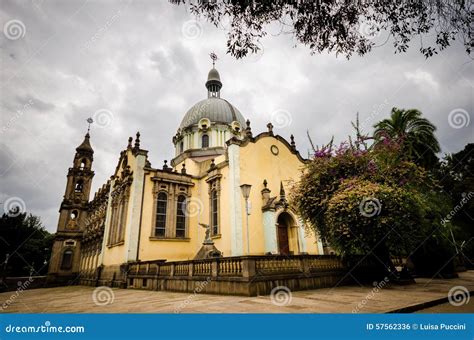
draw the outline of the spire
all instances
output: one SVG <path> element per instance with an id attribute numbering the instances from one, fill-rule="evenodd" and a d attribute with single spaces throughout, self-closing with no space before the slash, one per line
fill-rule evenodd
<path id="1" fill-rule="evenodd" d="M 213 64 L 213 66 L 211 70 L 210 70 L 208 74 L 208 78 L 206 84 L 205 84 L 208 91 L 208 98 L 215 97 L 220 98 L 220 90 L 222 87 L 222 83 L 220 80 L 220 76 L 218 72 L 215 68 L 215 61 L 218 59 L 216 54 L 213 52 L 209 54 L 212 60 Z"/>
<path id="2" fill-rule="evenodd" d="M 84 140 L 76 149 L 77 152 L 88 153 L 93 154 L 94 151 L 93 150 L 90 143 L 90 137 L 89 132 L 87 132 L 84 138 Z"/>
<path id="3" fill-rule="evenodd" d="M 93 154 L 93 150 L 90 143 L 90 133 L 89 135 L 90 130 L 90 126 L 93 122 L 93 118 L 89 118 L 86 120 L 88 124 L 87 132 L 85 136 L 84 140 L 76 149 L 77 152 L 88 153 Z"/>

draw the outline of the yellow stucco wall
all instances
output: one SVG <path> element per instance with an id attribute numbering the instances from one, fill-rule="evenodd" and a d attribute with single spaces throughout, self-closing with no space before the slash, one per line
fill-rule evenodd
<path id="1" fill-rule="evenodd" d="M 282 142 L 273 136 L 267 136 L 259 139 L 256 143 L 249 143 L 244 147 L 240 148 L 240 177 L 241 183 L 251 184 L 252 187 L 249 199 L 251 203 L 251 213 L 249 219 L 250 253 L 254 255 L 263 254 L 264 244 L 264 237 L 262 225 L 262 198 L 261 191 L 264 187 L 263 182 L 265 178 L 267 182 L 267 188 L 271 190 L 270 196 L 275 196 L 279 197 L 280 189 L 280 183 L 282 182 L 288 197 L 292 183 L 298 180 L 304 163 L 300 161 L 296 155 Z M 308 235 L 305 239 L 307 252 L 310 254 L 318 254 L 315 236 Z M 297 248 L 296 229 L 290 231 L 290 250 L 297 254 Z M 273 145 L 278 148 L 278 155 L 274 155 L 270 150 Z M 246 249 L 246 228 L 244 219 L 244 249 Z M 242 209 L 244 212 L 245 206 L 244 201 L 242 199 Z"/>
<path id="2" fill-rule="evenodd" d="M 303 163 L 298 158 L 284 143 L 271 136 L 261 138 L 255 143 L 251 142 L 240 148 L 240 182 L 252 185 L 250 200 L 251 204 L 251 212 L 249 219 L 250 253 L 254 255 L 264 255 L 264 238 L 261 191 L 263 187 L 263 180 L 266 179 L 272 196 L 279 196 L 280 182 L 282 182 L 285 188 L 289 193 L 291 181 L 298 180 Z M 191 190 L 191 204 L 200 207 L 201 213 L 188 216 L 188 240 L 170 239 L 157 240 L 152 238 L 154 206 L 153 201 L 153 183 L 151 179 L 155 174 L 151 172 L 146 175 L 139 250 L 139 257 L 142 261 L 159 259 L 176 260 L 183 260 L 192 259 L 199 250 L 205 235 L 205 231 L 198 223 L 209 224 L 209 184 L 205 181 L 206 177 L 193 180 L 194 186 Z M 231 233 L 229 191 L 229 166 L 225 156 L 218 156 L 215 161 L 221 175 L 220 210 L 220 237 L 213 238 L 216 247 L 226 256 L 231 256 Z M 187 173 L 196 176 L 205 176 L 210 164 L 210 160 L 199 162 L 187 158 L 185 162 Z M 304 239 L 306 246 L 306 251 L 311 254 L 318 254 L 316 238 L 310 235 Z M 290 250 L 296 254 L 300 252 L 297 239 L 297 228 L 290 228 Z M 245 205 L 243 198 L 240 203 L 242 211 L 243 247 L 245 255 L 247 247 L 246 242 Z M 273 154 L 270 149 L 273 145 L 277 146 L 279 150 L 278 156 Z M 180 169 L 182 164 L 178 164 L 175 168 Z"/>

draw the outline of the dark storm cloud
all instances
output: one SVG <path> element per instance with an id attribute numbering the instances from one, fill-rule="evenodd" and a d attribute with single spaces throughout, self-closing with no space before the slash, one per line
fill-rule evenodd
<path id="1" fill-rule="evenodd" d="M 2 94 L 0 98 L 1 116 L 0 173 L 1 201 L 13 196 L 23 199 L 28 210 L 41 216 L 49 230 L 55 230 L 58 210 L 64 192 L 67 170 L 73 159 L 75 147 L 81 143 L 87 127 L 85 120 L 93 116 L 96 122 L 91 127 L 91 142 L 94 149 L 94 190 L 103 184 L 114 171 L 121 150 L 126 147 L 128 138 L 140 130 L 143 149 L 148 149 L 152 165 L 158 167 L 173 156 L 172 139 L 186 111 L 195 103 L 207 95 L 204 85 L 210 65 L 209 52 L 214 51 L 220 56 L 217 64 L 223 83 L 222 96 L 234 104 L 251 122 L 254 134 L 264 131 L 269 120 L 276 125 L 275 132 L 287 138 L 294 133 L 298 148 L 305 157 L 310 146 L 306 137 L 307 129 L 316 144 L 326 143 L 333 135 L 338 142 L 353 132 L 350 122 L 359 113 L 364 130 L 370 133 L 375 122 L 388 116 L 391 107 L 418 108 L 438 127 L 437 134 L 444 152 L 456 152 L 473 139 L 473 63 L 466 57 L 460 44 L 427 61 L 419 54 L 416 46 L 408 54 L 394 55 L 390 43 L 375 49 L 373 53 L 362 58 L 355 56 L 350 60 L 325 54 L 311 56 L 304 46 L 293 48 L 294 42 L 289 36 L 270 36 L 263 40 L 264 52 L 239 62 L 225 54 L 225 31 L 193 18 L 186 7 L 155 1 L 107 1 L 19 1 L 3 1 L 0 16 L 2 28 L 12 20 L 19 20 L 24 26 L 18 38 L 10 39 L 3 34 L 0 39 Z M 447 121 L 451 112 L 462 113 L 467 112 L 471 121 L 469 126 L 458 128 Z"/>

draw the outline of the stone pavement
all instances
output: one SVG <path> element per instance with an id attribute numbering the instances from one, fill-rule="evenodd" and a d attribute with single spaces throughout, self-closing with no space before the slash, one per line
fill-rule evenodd
<path id="1" fill-rule="evenodd" d="M 439 279 L 418 279 L 416 284 L 404 286 L 388 286 L 378 290 L 370 286 L 347 286 L 324 289 L 291 292 L 291 297 L 282 295 L 273 302 L 269 296 L 248 297 L 182 293 L 125 289 L 114 289 L 77 286 L 25 290 L 17 295 L 16 292 L 0 293 L 0 313 L 163 313 L 337 313 L 351 313 L 355 308 L 361 313 L 383 313 L 447 297 L 449 290 L 454 286 L 464 286 L 470 291 L 474 291 L 474 271 L 460 273 L 458 279 L 445 280 Z M 462 305 L 462 312 L 474 312 L 474 303 Z M 98 305 L 93 301 L 94 289 L 98 289 L 95 296 L 98 303 L 109 303 L 105 305 Z M 457 308 L 448 308 L 447 312 L 455 312 Z"/>

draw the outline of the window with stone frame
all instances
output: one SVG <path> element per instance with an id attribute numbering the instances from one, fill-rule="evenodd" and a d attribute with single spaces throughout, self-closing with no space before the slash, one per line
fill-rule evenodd
<path id="1" fill-rule="evenodd" d="M 218 175 L 213 176 L 206 180 L 209 184 L 209 205 L 210 209 L 209 210 L 210 215 L 209 216 L 209 222 L 211 229 L 211 235 L 214 236 L 220 235 L 220 180 L 221 174 L 216 174 Z"/>
<path id="2" fill-rule="evenodd" d="M 168 200 L 168 195 L 164 192 L 160 192 L 157 197 L 156 204 L 156 219 L 154 236 L 159 237 L 165 237 L 166 233 L 167 206 Z"/>
<path id="3" fill-rule="evenodd" d="M 110 246 L 122 244 L 124 242 L 126 225 L 127 218 L 130 187 L 129 182 L 121 183 L 117 181 L 116 189 L 111 193 L 112 200 L 112 204 L 111 219 L 109 235 L 108 240 L 108 245 Z"/>
<path id="4" fill-rule="evenodd" d="M 70 269 L 72 268 L 73 258 L 73 251 L 70 249 L 66 249 L 63 253 L 62 259 L 61 262 L 61 269 L 66 270 Z"/>
<path id="5" fill-rule="evenodd" d="M 181 238 L 187 237 L 186 236 L 186 204 L 187 198 L 183 195 L 179 195 L 178 198 L 177 202 L 176 219 L 176 228 L 175 233 L 176 237 Z"/>
<path id="6" fill-rule="evenodd" d="M 167 177 L 163 178 L 158 176 L 154 178 L 154 210 L 152 221 L 152 229 L 150 237 L 153 239 L 172 239 L 170 238 L 185 239 L 188 237 L 188 226 L 189 220 L 186 213 L 187 203 L 190 196 L 190 188 L 193 184 L 190 178 L 188 183 L 186 178 L 184 181 L 182 175 L 178 175 L 171 173 L 167 173 L 162 175 Z"/>

